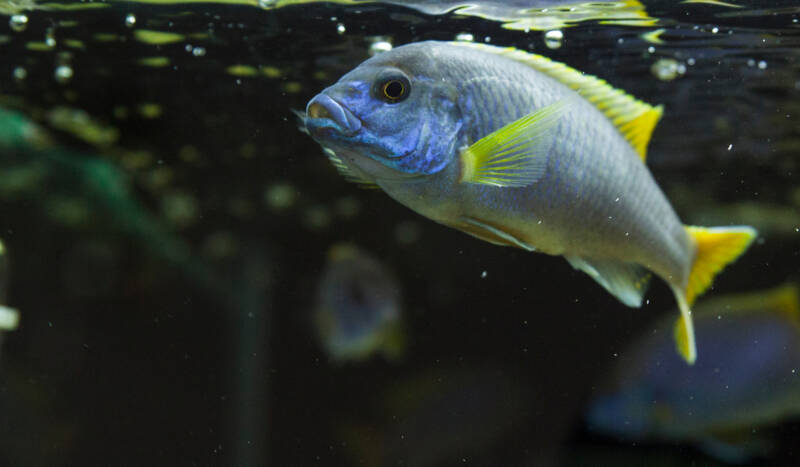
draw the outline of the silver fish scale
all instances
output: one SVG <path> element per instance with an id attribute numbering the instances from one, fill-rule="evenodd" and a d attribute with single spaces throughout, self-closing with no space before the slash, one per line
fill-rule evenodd
<path id="1" fill-rule="evenodd" d="M 471 49 L 441 44 L 435 55 L 444 64 L 440 71 L 446 79 L 458 83 L 460 104 L 465 124 L 463 147 L 540 108 L 563 99 L 568 99 L 568 111 L 558 125 L 545 176 L 534 184 L 524 188 L 501 188 L 466 183 L 452 188 L 465 190 L 464 198 L 469 200 L 461 214 L 480 219 L 513 233 L 524 241 L 547 253 L 574 255 L 589 258 L 612 258 L 639 263 L 672 283 L 685 284 L 694 254 L 688 236 L 673 209 L 631 146 L 605 116 L 590 103 L 559 82 L 525 65 L 504 57 Z"/>

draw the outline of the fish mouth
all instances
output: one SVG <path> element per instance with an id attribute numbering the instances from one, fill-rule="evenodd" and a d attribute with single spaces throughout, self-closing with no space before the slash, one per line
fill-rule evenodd
<path id="1" fill-rule="evenodd" d="M 308 104 L 306 110 L 307 117 L 306 122 L 306 126 L 310 123 L 313 129 L 324 128 L 331 128 L 347 136 L 355 134 L 362 126 L 362 122 L 345 107 L 326 94 L 317 94 Z"/>

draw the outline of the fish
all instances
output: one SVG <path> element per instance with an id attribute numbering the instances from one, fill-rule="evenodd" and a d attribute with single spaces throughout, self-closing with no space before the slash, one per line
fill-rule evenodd
<path id="1" fill-rule="evenodd" d="M 621 354 L 611 374 L 610 383 L 589 404 L 586 419 L 591 431 L 629 440 L 654 440 L 692 443 L 714 456 L 730 462 L 742 462 L 755 455 L 767 454 L 771 443 L 752 434 L 765 427 L 773 426 L 786 419 L 800 415 L 800 309 L 797 283 L 788 283 L 770 290 L 716 297 L 697 304 L 695 320 L 698 343 L 704 348 L 703 358 L 691 367 L 684 365 L 670 350 L 670 320 L 660 320 L 626 351 Z"/>
<path id="2" fill-rule="evenodd" d="M 493 244 L 564 257 L 573 267 L 586 273 L 626 306 L 639 307 L 653 274 L 668 283 L 681 310 L 675 333 L 677 350 L 690 365 L 697 359 L 690 308 L 696 297 L 709 288 L 715 275 L 747 249 L 758 233 L 749 226 L 704 227 L 684 226 L 645 165 L 646 151 L 653 130 L 664 111 L 662 106 L 654 107 L 599 79 L 547 58 L 517 49 L 465 42 L 424 41 L 401 46 L 368 59 L 308 101 L 301 123 L 314 140 L 321 145 L 337 170 L 349 181 L 379 189 L 419 214 Z"/>
<path id="3" fill-rule="evenodd" d="M 396 360 L 403 355 L 405 348 L 405 336 L 402 318 L 401 291 L 398 281 L 384 265 L 365 251 L 351 244 L 337 244 L 330 248 L 326 265 L 318 285 L 313 318 L 314 325 L 321 345 L 334 362 L 361 361 L 380 353 L 388 360 Z"/>

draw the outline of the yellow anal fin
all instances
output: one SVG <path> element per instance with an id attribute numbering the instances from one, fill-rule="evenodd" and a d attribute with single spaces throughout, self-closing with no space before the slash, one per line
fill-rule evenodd
<path id="1" fill-rule="evenodd" d="M 546 57 L 513 48 L 503 48 L 485 44 L 466 42 L 451 42 L 455 45 L 477 49 L 484 52 L 500 55 L 528 66 L 551 77 L 570 88 L 589 101 L 608 118 L 632 145 L 642 159 L 646 160 L 646 149 L 653 130 L 664 110 L 661 106 L 654 107 L 612 86 L 602 79 L 581 72 L 562 63 L 554 61 Z"/>
<path id="2" fill-rule="evenodd" d="M 747 226 L 721 227 L 710 228 L 690 226 L 685 226 L 686 231 L 693 240 L 696 246 L 696 253 L 687 284 L 685 297 L 688 304 L 692 304 L 696 298 L 711 286 L 714 277 L 728 264 L 740 256 L 749 246 L 758 234 L 753 228 Z"/>
<path id="3" fill-rule="evenodd" d="M 566 106 L 563 100 L 539 109 L 485 136 L 461 152 L 461 182 L 490 185 L 500 187 L 522 187 L 530 185 L 542 177 L 545 172 L 547 164 L 547 151 L 554 139 L 556 125 Z"/>
<path id="4" fill-rule="evenodd" d="M 679 306 L 680 316 L 675 325 L 674 332 L 674 338 L 677 351 L 689 365 L 693 365 L 697 357 L 697 353 L 692 314 L 689 304 L 684 294 L 679 288 L 672 286 L 674 295 Z"/>

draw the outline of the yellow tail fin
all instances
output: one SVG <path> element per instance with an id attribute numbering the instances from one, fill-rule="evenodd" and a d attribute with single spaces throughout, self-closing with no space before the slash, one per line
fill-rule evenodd
<path id="1" fill-rule="evenodd" d="M 744 226 L 707 228 L 691 226 L 685 226 L 686 231 L 696 244 L 696 256 L 691 270 L 686 289 L 686 301 L 690 306 L 697 297 L 711 286 L 714 276 L 720 272 L 725 266 L 740 256 L 749 246 L 758 234 L 752 227 Z"/>
<path id="2" fill-rule="evenodd" d="M 679 306 L 681 317 L 675 326 L 675 340 L 678 352 L 690 364 L 694 364 L 696 357 L 696 348 L 690 306 L 696 298 L 711 286 L 714 277 L 728 264 L 733 261 L 745 251 L 756 237 L 757 233 L 753 228 L 745 226 L 706 228 L 702 227 L 686 226 L 686 231 L 693 240 L 696 246 L 696 254 L 685 291 L 673 286 L 673 291 Z"/>

